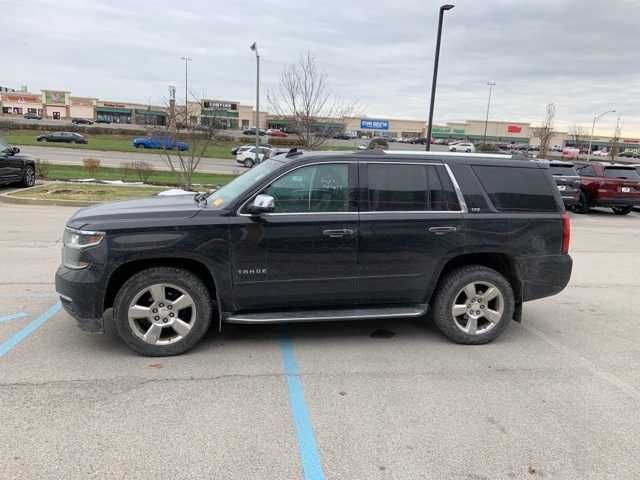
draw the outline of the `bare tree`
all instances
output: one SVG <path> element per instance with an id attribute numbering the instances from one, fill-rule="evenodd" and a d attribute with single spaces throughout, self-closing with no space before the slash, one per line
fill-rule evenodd
<path id="1" fill-rule="evenodd" d="M 608 147 L 610 159 L 615 162 L 616 157 L 620 154 L 620 141 L 622 125 L 621 119 L 618 117 L 612 138 L 610 139 Z"/>
<path id="2" fill-rule="evenodd" d="M 576 148 L 584 148 L 588 142 L 589 136 L 586 129 L 576 124 L 570 128 L 569 133 L 569 137 L 572 142 Z"/>
<path id="3" fill-rule="evenodd" d="M 318 70 L 314 57 L 309 53 L 300 57 L 297 63 L 289 66 L 282 72 L 277 89 L 268 93 L 267 98 L 271 108 L 275 115 L 287 122 L 289 131 L 297 136 L 302 146 L 308 149 L 316 149 L 323 145 L 331 135 L 342 129 L 335 123 L 339 122 L 352 111 L 352 107 L 341 102 L 330 90 L 326 75 Z"/>
<path id="4" fill-rule="evenodd" d="M 215 117 L 208 118 L 200 123 L 189 121 L 189 116 L 194 112 L 185 108 L 181 110 L 174 106 L 174 116 L 166 127 L 161 130 L 162 137 L 163 157 L 170 170 L 176 175 L 178 181 L 185 190 L 192 190 L 193 184 L 193 175 L 198 169 L 209 147 L 215 145 L 219 140 L 217 133 L 218 124 Z M 175 129 L 176 124 L 181 126 L 179 131 Z M 187 148 L 183 150 L 184 142 Z"/>
<path id="5" fill-rule="evenodd" d="M 539 151 L 539 157 L 545 158 L 548 153 L 551 139 L 553 135 L 555 113 L 556 107 L 554 103 L 550 103 L 546 105 L 546 113 L 541 127 L 534 128 L 533 133 L 535 137 L 539 138 L 540 142 Z"/>

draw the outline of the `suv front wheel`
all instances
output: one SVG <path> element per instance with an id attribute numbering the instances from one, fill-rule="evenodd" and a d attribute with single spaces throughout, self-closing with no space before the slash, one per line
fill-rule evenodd
<path id="1" fill-rule="evenodd" d="M 128 346 L 138 353 L 148 356 L 167 356 L 181 354 L 193 347 L 209 329 L 211 313 L 211 298 L 207 289 L 200 279 L 188 271 L 169 267 L 157 267 L 142 271 L 132 276 L 120 289 L 114 302 L 114 321 L 118 334 Z"/>
<path id="2" fill-rule="evenodd" d="M 474 345 L 487 343 L 498 337 L 507 327 L 514 314 L 515 302 L 513 290 L 507 279 L 497 271 L 480 265 L 472 265 L 452 271 L 444 278 L 436 294 L 433 304 L 433 315 L 434 321 L 443 334 L 456 343 Z"/>

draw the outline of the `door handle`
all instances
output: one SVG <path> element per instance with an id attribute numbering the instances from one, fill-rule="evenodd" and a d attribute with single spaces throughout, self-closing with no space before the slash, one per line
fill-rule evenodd
<path id="1" fill-rule="evenodd" d="M 323 235 L 327 236 L 331 238 L 341 238 L 345 236 L 351 236 L 354 234 L 354 230 L 350 229 L 340 229 L 332 230 L 328 229 L 330 230 L 323 230 Z"/>
<path id="2" fill-rule="evenodd" d="M 457 231 L 457 227 L 453 226 L 433 226 L 435 227 L 430 227 L 428 228 L 429 232 L 433 233 L 437 235 L 443 235 L 448 233 Z"/>

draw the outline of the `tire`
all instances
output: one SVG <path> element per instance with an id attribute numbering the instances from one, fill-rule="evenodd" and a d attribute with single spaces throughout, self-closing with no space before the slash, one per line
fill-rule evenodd
<path id="1" fill-rule="evenodd" d="M 20 187 L 31 187 L 35 185 L 36 174 L 34 166 L 27 165 L 23 173 L 23 177 L 20 183 Z"/>
<path id="2" fill-rule="evenodd" d="M 243 163 L 243 165 L 247 168 L 251 168 L 254 166 L 255 162 L 254 160 L 250 158 L 246 158 Z"/>
<path id="3" fill-rule="evenodd" d="M 457 148 L 453 148 L 449 151 L 454 152 L 458 151 L 455 149 Z"/>
<path id="4" fill-rule="evenodd" d="M 134 351 L 144 356 L 169 356 L 182 354 L 195 346 L 208 330 L 211 321 L 212 305 L 211 297 L 207 288 L 195 275 L 186 270 L 170 267 L 155 267 L 139 272 L 128 279 L 120 289 L 114 301 L 113 316 L 117 332 L 123 341 Z M 139 306 L 140 318 L 129 319 L 129 309 L 131 305 Z M 159 331 L 155 341 L 146 341 L 142 337 Z M 150 286 L 159 293 L 160 301 L 154 301 Z M 152 313 L 152 308 L 158 309 L 157 316 Z M 177 302 L 178 298 L 183 298 L 184 302 Z"/>
<path id="5" fill-rule="evenodd" d="M 471 153 L 471 150 L 470 149 L 466 149 L 467 154 L 468 153 Z"/>
<path id="6" fill-rule="evenodd" d="M 143 148 L 144 146 L 145 145 L 139 143 L 135 145 L 135 148 L 140 149 L 138 148 Z"/>
<path id="7" fill-rule="evenodd" d="M 450 272 L 441 282 L 433 302 L 433 319 L 436 325 L 443 334 L 451 340 L 459 344 L 474 345 L 485 344 L 493 340 L 503 333 L 513 317 L 515 308 L 515 300 L 513 290 L 507 279 L 497 271 L 480 265 L 470 265 Z M 466 288 L 474 284 L 473 290 L 481 301 L 475 304 L 465 292 Z M 454 302 L 465 307 L 459 316 L 454 316 Z M 484 296 L 492 286 L 497 295 L 488 300 Z M 482 312 L 478 318 L 472 319 L 467 316 L 469 311 L 474 312 Z M 492 311 L 491 320 L 484 314 Z M 474 325 L 477 329 L 472 333 Z"/>
<path id="8" fill-rule="evenodd" d="M 580 195 L 580 199 L 578 203 L 575 205 L 574 210 L 577 213 L 581 214 L 585 214 L 589 213 L 591 208 L 590 205 L 588 197 L 584 191 L 581 191 Z"/>
<path id="9" fill-rule="evenodd" d="M 613 213 L 616 215 L 626 215 L 630 213 L 632 211 L 633 207 L 612 207 Z"/>

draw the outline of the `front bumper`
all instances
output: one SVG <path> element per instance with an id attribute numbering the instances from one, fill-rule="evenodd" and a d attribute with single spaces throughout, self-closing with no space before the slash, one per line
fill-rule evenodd
<path id="1" fill-rule="evenodd" d="M 77 322 L 79 327 L 85 331 L 95 333 L 104 333 L 103 307 L 104 293 L 104 288 L 100 279 L 91 268 L 75 270 L 60 265 L 55 276 L 55 286 L 63 307 Z"/>

